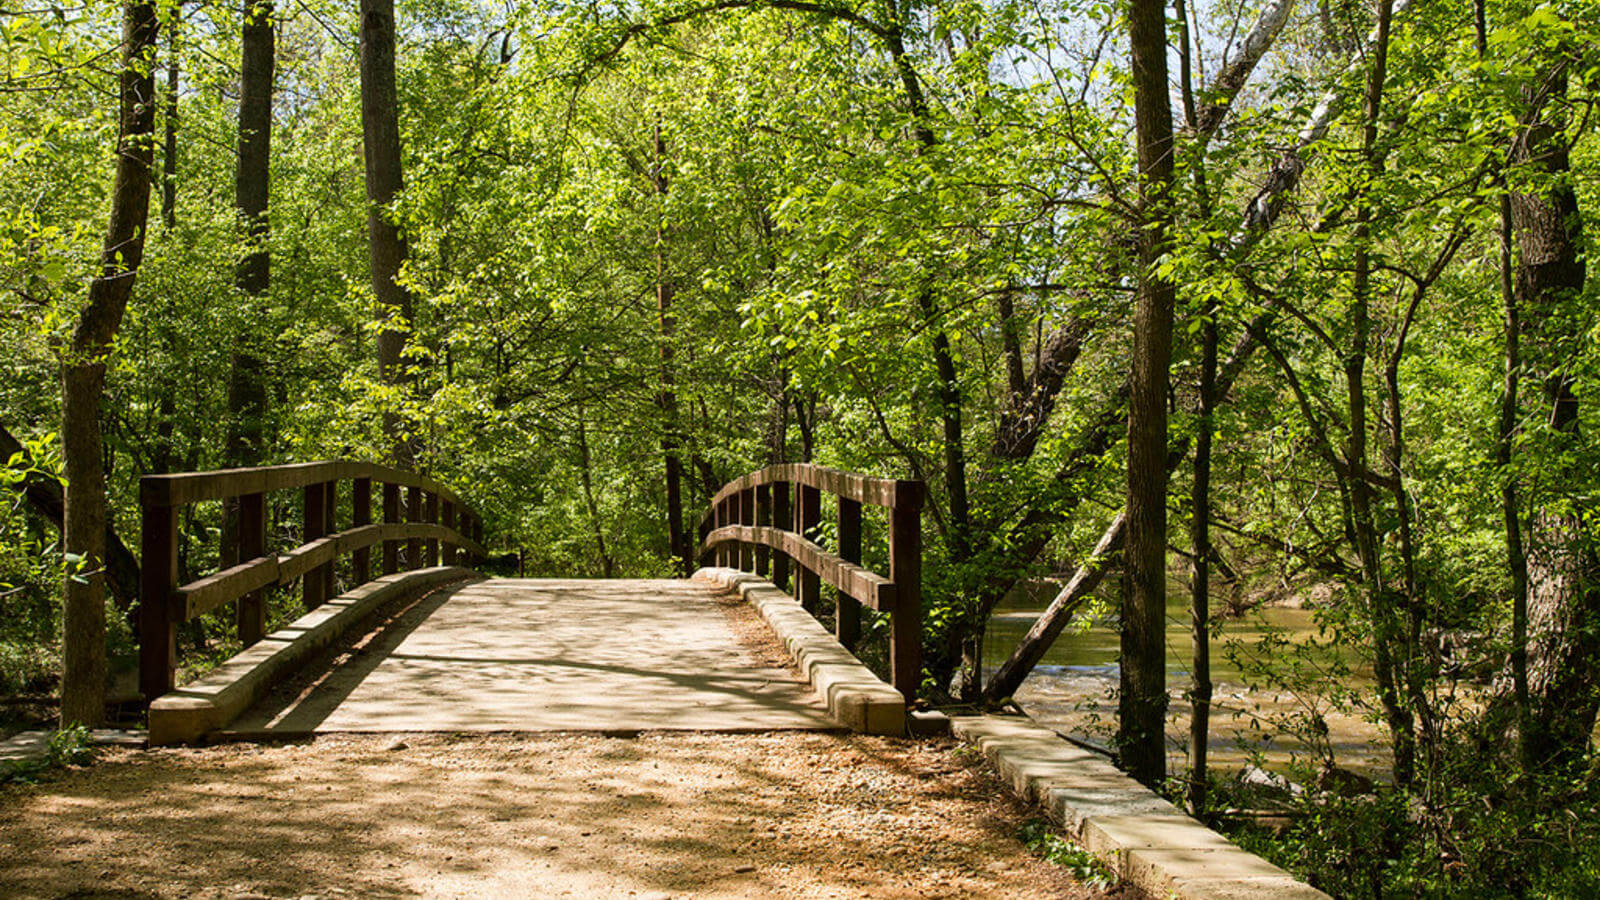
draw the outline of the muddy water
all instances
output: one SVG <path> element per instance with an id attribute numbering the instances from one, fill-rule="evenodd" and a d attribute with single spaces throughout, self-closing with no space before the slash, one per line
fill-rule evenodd
<path id="1" fill-rule="evenodd" d="M 1293 760 L 1319 759 L 1330 752 L 1340 766 L 1377 775 L 1387 768 L 1382 729 L 1370 721 L 1370 675 L 1354 657 L 1315 646 L 1325 640 L 1312 609 L 1268 607 L 1226 619 L 1212 641 L 1211 664 L 1214 694 L 1209 753 L 1213 766 L 1238 768 L 1253 760 L 1282 771 Z M 1063 733 L 1109 747 L 1115 726 L 1119 639 L 1114 614 L 1080 615 L 1079 621 L 1068 627 L 1013 698 L 1035 719 Z M 1171 771 L 1188 767 L 1189 707 L 1185 695 L 1190 683 L 1191 640 L 1188 590 L 1176 582 L 1170 588 L 1167 615 L 1167 677 L 1171 696 L 1167 731 Z M 1059 587 L 1051 581 L 1032 582 L 1013 592 L 991 618 L 985 642 L 983 663 L 989 672 L 1010 654 Z M 1298 675 L 1290 686 L 1267 682 L 1258 671 L 1263 659 L 1279 663 L 1296 659 Z M 1326 723 L 1327 735 L 1321 735 L 1315 717 Z"/>

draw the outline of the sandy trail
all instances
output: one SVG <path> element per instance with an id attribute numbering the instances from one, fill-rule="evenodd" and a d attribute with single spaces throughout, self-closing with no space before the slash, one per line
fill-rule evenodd
<path id="1" fill-rule="evenodd" d="M 1013 835 L 1030 816 L 973 755 L 948 742 L 915 742 L 835 734 L 714 735 L 652 732 L 633 739 L 580 735 L 328 735 L 304 743 L 107 752 L 99 763 L 41 784 L 0 789 L 0 893 L 8 897 L 753 897 L 1097 897 L 1057 867 L 1033 858 Z"/>

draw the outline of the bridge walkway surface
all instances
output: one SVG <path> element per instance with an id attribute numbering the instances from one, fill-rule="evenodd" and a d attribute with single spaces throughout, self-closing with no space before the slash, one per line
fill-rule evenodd
<path id="1" fill-rule="evenodd" d="M 358 647 L 336 655 L 270 693 L 227 729 L 235 737 L 279 737 L 328 732 L 514 732 L 576 731 L 618 734 L 660 730 L 739 732 L 838 729 L 810 688 L 748 635 L 765 627 L 742 602 L 718 597 L 706 582 L 681 580 L 483 579 L 436 590 L 408 607 Z"/>

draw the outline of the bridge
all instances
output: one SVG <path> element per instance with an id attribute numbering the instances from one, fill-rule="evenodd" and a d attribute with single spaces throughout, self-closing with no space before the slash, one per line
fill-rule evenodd
<path id="1" fill-rule="evenodd" d="M 1241 850 L 1093 754 L 1022 718 L 915 714 L 923 638 L 921 580 L 923 482 L 868 477 L 809 464 L 772 466 L 744 475 L 717 491 L 699 525 L 701 568 L 687 579 L 573 579 L 486 577 L 483 520 L 464 499 L 431 477 L 372 464 L 329 462 L 142 478 L 141 688 L 149 703 L 150 744 L 297 738 L 320 734 L 512 732 L 625 736 L 681 732 L 719 735 L 844 732 L 892 735 L 947 730 L 977 745 L 1022 797 L 1036 802 L 1115 872 L 1152 896 L 1325 898 L 1277 867 Z M 186 621 L 231 606 L 244 650 L 195 682 L 176 685 L 177 631 Z M 216 572 L 179 584 L 179 531 L 195 504 L 217 502 L 232 521 Z M 864 608 L 885 616 L 887 684 L 860 662 Z M 305 614 L 269 633 L 263 591 L 299 585 Z M 270 548 L 274 533 L 295 545 Z"/>
<path id="2" fill-rule="evenodd" d="M 154 476 L 142 478 L 141 691 L 149 701 L 152 743 L 183 743 L 214 737 L 287 737 L 319 732 L 589 731 L 623 733 L 656 730 L 744 731 L 836 729 L 905 733 L 907 703 L 915 703 L 921 663 L 921 509 L 926 490 L 920 481 L 875 478 L 807 464 L 771 466 L 734 480 L 716 494 L 700 526 L 702 571 L 691 579 L 486 579 L 475 570 L 487 559 L 482 519 L 463 498 L 433 478 L 372 463 L 328 462 Z M 177 687 L 177 635 L 182 624 L 231 605 L 244 651 L 195 684 Z M 197 503 L 223 502 L 234 520 L 218 571 L 179 584 L 180 527 Z M 753 605 L 807 672 L 800 682 L 783 659 L 755 664 L 725 601 L 742 590 L 766 593 Z M 855 661 L 863 607 L 888 614 L 890 688 Z M 406 609 L 371 637 L 358 663 L 305 672 L 364 621 L 397 604 Z M 268 635 L 264 591 L 298 583 L 306 616 Z M 864 507 L 882 509 L 888 560 L 887 576 L 862 565 Z M 293 534 L 299 524 L 294 547 L 268 547 L 269 534 Z M 831 636 L 821 630 L 818 612 L 835 626 Z M 824 497 L 835 521 L 824 528 Z"/>

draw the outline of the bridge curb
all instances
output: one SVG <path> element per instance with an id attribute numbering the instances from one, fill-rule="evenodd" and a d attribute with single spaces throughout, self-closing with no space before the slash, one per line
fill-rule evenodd
<path id="1" fill-rule="evenodd" d="M 1290 873 L 1238 847 L 1091 752 L 1075 746 L 1026 717 L 977 715 L 951 717 L 953 735 L 977 746 L 1022 797 L 1041 806 L 1047 815 L 1124 880 L 1149 896 L 1199 900 L 1328 900 L 1328 895 L 1294 878 Z"/>
<path id="2" fill-rule="evenodd" d="M 198 681 L 157 698 L 149 708 L 149 745 L 157 746 L 197 742 L 210 733 L 223 728 L 263 696 L 280 680 L 383 604 L 412 592 L 421 592 L 478 575 L 463 567 L 441 566 L 384 576 L 328 601 L 235 656 Z"/>
<path id="3" fill-rule="evenodd" d="M 701 568 L 692 577 L 727 591 L 737 592 L 761 614 L 819 696 L 825 700 L 829 715 L 849 730 L 867 734 L 905 736 L 907 729 L 906 703 L 901 693 L 882 681 L 848 651 L 792 597 L 765 579 L 730 568 Z"/>

